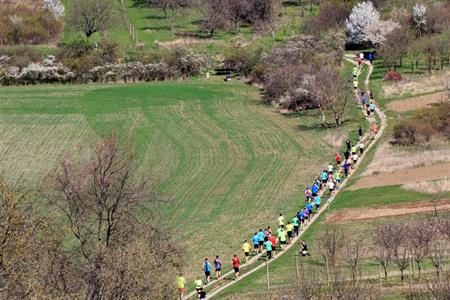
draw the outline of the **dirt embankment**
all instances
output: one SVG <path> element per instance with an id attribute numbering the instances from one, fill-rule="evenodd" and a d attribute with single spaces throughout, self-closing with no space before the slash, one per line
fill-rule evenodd
<path id="1" fill-rule="evenodd" d="M 441 211 L 450 210 L 450 200 L 439 200 L 434 206 L 432 202 L 422 202 L 409 204 L 393 205 L 369 208 L 359 208 L 343 209 L 329 215 L 324 223 L 345 223 L 355 221 L 359 221 L 368 220 L 385 217 L 389 217 L 405 215 L 428 212 L 432 212 L 436 210 Z"/>
<path id="2" fill-rule="evenodd" d="M 358 180 L 355 184 L 348 188 L 348 190 L 356 190 L 366 188 L 379 187 L 383 186 L 398 185 L 417 182 L 435 180 L 450 177 L 450 163 L 443 163 L 434 165 L 403 170 L 390 173 L 386 173 L 364 177 Z"/>
<path id="3" fill-rule="evenodd" d="M 404 100 L 397 100 L 389 103 L 387 107 L 390 110 L 397 112 L 403 112 L 425 108 L 432 104 L 438 103 L 444 100 L 446 96 L 443 92 L 421 96 L 409 98 Z"/>

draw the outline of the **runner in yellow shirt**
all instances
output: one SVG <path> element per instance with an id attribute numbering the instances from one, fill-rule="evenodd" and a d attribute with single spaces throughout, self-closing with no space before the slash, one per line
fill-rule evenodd
<path id="1" fill-rule="evenodd" d="M 278 218 L 278 223 L 280 227 L 284 228 L 285 220 L 284 216 L 281 214 L 280 214 Z"/>
<path id="2" fill-rule="evenodd" d="M 242 244 L 242 249 L 244 253 L 246 261 L 247 264 L 249 256 L 250 251 L 250 247 L 251 247 L 247 240 L 245 240 L 243 246 Z"/>
<path id="3" fill-rule="evenodd" d="M 202 280 L 197 277 L 196 278 L 195 282 L 194 280 L 194 285 L 197 292 L 198 295 L 203 289 L 203 284 Z"/>
<path id="4" fill-rule="evenodd" d="M 286 228 L 288 239 L 288 243 L 290 244 L 291 242 L 292 237 L 293 239 L 294 225 L 290 222 L 288 222 L 287 226 L 286 224 Z"/>
<path id="5" fill-rule="evenodd" d="M 186 284 L 186 279 L 184 278 L 182 272 L 181 274 L 180 272 L 179 277 L 177 277 L 177 283 L 180 295 L 180 300 L 183 300 L 184 298 L 184 294 L 186 290 L 185 286 Z"/>

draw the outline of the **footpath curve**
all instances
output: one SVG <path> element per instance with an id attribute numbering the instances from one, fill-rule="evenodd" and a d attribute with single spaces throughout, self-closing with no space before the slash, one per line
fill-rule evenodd
<path id="1" fill-rule="evenodd" d="M 348 181 L 352 176 L 359 165 L 364 159 L 367 153 L 373 146 L 376 142 L 383 134 L 387 126 L 387 119 L 384 113 L 377 106 L 375 111 L 380 120 L 380 126 L 378 131 L 371 141 L 369 145 L 365 148 L 364 155 L 359 158 L 354 169 L 347 178 L 344 179 L 341 184 L 339 190 L 336 190 L 335 194 L 330 197 L 318 213 L 314 214 L 310 221 L 299 234 L 298 236 L 293 238 L 290 244 L 286 247 L 284 251 L 280 251 L 274 258 L 267 262 L 258 265 L 249 271 L 243 274 L 237 279 L 218 286 L 212 289 L 208 294 L 208 300 L 216 296 L 221 292 L 226 289 L 245 278 L 259 270 L 274 262 L 296 244 L 297 241 L 300 240 L 304 233 L 328 207 L 331 203 L 345 186 Z M 232 270 L 222 275 L 221 279 L 217 280 L 218 279 L 213 280 L 208 284 L 204 286 L 205 289 L 224 280 L 225 277 L 233 276 L 234 271 Z M 365 79 L 365 84 L 366 90 L 369 90 L 370 81 L 370 77 L 373 71 L 373 65 L 365 61 L 365 64 L 369 69 L 368 73 Z M 255 264 L 263 254 L 263 252 L 250 259 L 247 263 L 242 265 L 241 268 L 244 269 Z M 346 54 L 344 57 L 346 61 L 348 61 L 356 65 L 355 56 Z M 362 141 L 369 141 L 371 137 L 371 133 L 369 132 L 363 136 Z M 186 299 L 191 299 L 198 294 L 194 291 L 186 296 Z M 371 124 L 377 121 L 373 118 L 368 120 Z M 324 193 L 326 189 L 322 189 L 319 193 L 320 197 Z M 359 78 L 362 68 L 358 71 L 358 78 Z M 362 111 L 363 115 L 365 113 L 363 109 Z"/>

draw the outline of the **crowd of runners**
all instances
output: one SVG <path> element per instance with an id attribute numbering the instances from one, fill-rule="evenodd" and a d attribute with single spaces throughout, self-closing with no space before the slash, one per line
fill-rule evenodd
<path id="1" fill-rule="evenodd" d="M 345 150 L 342 154 L 338 152 L 335 156 L 335 163 L 330 162 L 320 173 L 314 180 L 311 185 L 307 185 L 304 192 L 305 198 L 301 208 L 295 213 L 286 217 L 280 213 L 277 219 L 277 228 L 273 231 L 270 225 L 263 228 L 259 228 L 249 240 L 244 240 L 241 249 L 244 261 L 241 262 L 241 258 L 237 253 L 225 263 L 229 263 L 232 267 L 235 275 L 235 280 L 239 278 L 241 264 L 247 263 L 250 257 L 266 253 L 266 260 L 270 260 L 275 256 L 278 251 L 284 251 L 294 238 L 299 236 L 313 216 L 319 212 L 321 207 L 322 202 L 321 195 L 328 191 L 330 197 L 334 195 L 335 191 L 339 189 L 343 179 L 349 176 L 357 163 L 359 158 L 363 155 L 365 147 L 363 136 L 363 129 L 360 127 L 358 131 L 359 135 L 358 143 L 353 144 L 347 139 Z M 223 263 L 219 255 L 216 255 L 212 262 L 206 257 L 202 263 L 201 268 L 204 274 L 203 280 L 200 276 L 195 277 L 194 286 L 197 293 L 198 299 L 206 299 L 206 293 L 203 287 L 210 282 L 213 274 L 216 280 L 221 279 L 221 275 Z M 360 97 L 362 108 L 367 114 L 368 119 L 375 113 L 375 100 L 374 95 L 370 91 L 364 92 L 358 92 L 356 83 L 356 93 Z M 186 290 L 186 280 L 181 273 L 177 279 L 180 295 L 180 299 L 184 299 L 184 294 Z M 358 65 L 352 71 L 353 76 L 356 81 L 365 55 L 361 53 L 357 56 Z M 309 256 L 308 247 L 305 241 L 301 239 L 301 248 L 299 252 L 299 256 Z M 371 131 L 374 136 L 377 132 L 378 128 L 375 122 L 372 122 Z M 368 58 L 372 65 L 373 55 L 370 53 Z"/>

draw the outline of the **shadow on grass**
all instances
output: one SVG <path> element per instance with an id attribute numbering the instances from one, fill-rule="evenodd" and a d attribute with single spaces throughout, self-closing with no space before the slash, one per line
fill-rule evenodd
<path id="1" fill-rule="evenodd" d="M 163 16 L 153 15 L 149 15 L 145 17 L 145 19 L 152 20 L 166 20 L 167 18 L 167 20 L 170 18 Z"/>

